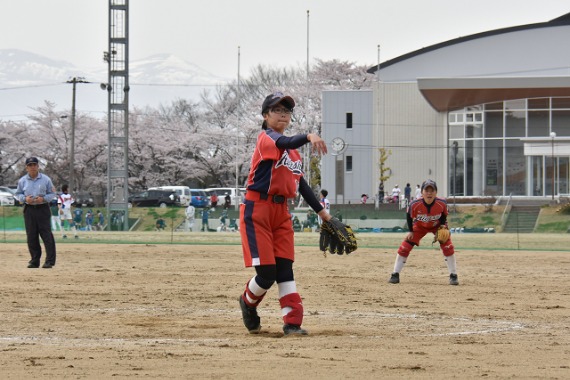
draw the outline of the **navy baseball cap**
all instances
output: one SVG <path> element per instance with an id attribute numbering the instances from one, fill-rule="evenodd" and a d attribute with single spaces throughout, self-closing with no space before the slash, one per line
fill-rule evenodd
<path id="1" fill-rule="evenodd" d="M 422 183 L 421 189 L 422 191 L 427 187 L 432 187 L 436 192 L 437 190 L 437 186 L 436 182 L 430 179 L 428 179 Z"/>
<path id="2" fill-rule="evenodd" d="M 290 96 L 286 95 L 281 92 L 277 91 L 272 94 L 268 95 L 265 99 L 262 106 L 262 114 L 267 113 L 271 108 L 280 103 L 281 103 L 287 108 L 292 111 L 295 106 L 295 100 Z"/>
<path id="3" fill-rule="evenodd" d="M 30 164 L 36 163 L 34 164 L 39 164 L 38 158 L 34 157 L 30 157 L 28 158 L 27 158 L 25 162 L 26 166 Z"/>

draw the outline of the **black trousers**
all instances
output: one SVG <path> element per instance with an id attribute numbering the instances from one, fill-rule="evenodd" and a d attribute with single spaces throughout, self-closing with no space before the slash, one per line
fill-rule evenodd
<path id="1" fill-rule="evenodd" d="M 51 230 L 51 214 L 49 206 L 46 204 L 34 206 L 32 205 L 24 205 L 24 218 L 27 236 L 27 243 L 31 258 L 31 263 L 37 264 L 39 265 L 42 254 L 40 240 L 40 236 L 44 244 L 46 252 L 46 262 L 55 265 L 56 261 L 56 249 L 55 240 Z"/>

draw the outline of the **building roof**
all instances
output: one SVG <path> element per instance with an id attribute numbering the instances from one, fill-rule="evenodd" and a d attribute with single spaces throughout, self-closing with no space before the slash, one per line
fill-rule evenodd
<path id="1" fill-rule="evenodd" d="M 529 98 L 570 96 L 570 77 L 511 77 L 503 78 L 493 77 L 471 78 L 418 78 L 418 87 L 423 96 L 433 108 L 440 112 L 452 111 L 472 105 L 508 100 Z"/>
<path id="2" fill-rule="evenodd" d="M 371 74 L 375 74 L 378 69 L 382 70 L 383 69 L 398 63 L 417 56 L 436 50 L 449 46 L 463 43 L 469 41 L 512 32 L 535 29 L 570 25 L 570 12 L 564 15 L 547 22 L 530 24 L 498 29 L 461 37 L 436 44 L 408 53 L 384 62 L 379 65 L 374 65 L 366 71 Z"/>

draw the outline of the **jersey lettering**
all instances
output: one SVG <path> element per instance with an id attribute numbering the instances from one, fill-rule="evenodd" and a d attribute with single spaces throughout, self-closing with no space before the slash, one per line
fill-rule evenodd
<path id="1" fill-rule="evenodd" d="M 298 175 L 302 175 L 303 173 L 302 168 L 302 164 L 301 160 L 294 161 L 292 160 L 291 159 L 287 150 L 286 149 L 281 157 L 277 162 L 275 166 L 275 170 L 276 169 L 282 166 L 283 166 L 287 168 L 294 174 Z"/>

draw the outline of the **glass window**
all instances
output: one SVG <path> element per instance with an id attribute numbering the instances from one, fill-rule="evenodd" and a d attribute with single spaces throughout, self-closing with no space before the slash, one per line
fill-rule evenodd
<path id="1" fill-rule="evenodd" d="M 549 111 L 532 111 L 528 110 L 528 137 L 545 137 L 549 135 Z"/>
<path id="2" fill-rule="evenodd" d="M 550 99 L 548 98 L 538 98 L 534 99 L 528 99 L 528 108 L 531 109 L 549 109 L 550 107 Z"/>
<path id="3" fill-rule="evenodd" d="M 448 121 L 450 124 L 455 123 L 456 119 L 456 114 L 452 113 L 449 113 L 448 116 Z"/>
<path id="4" fill-rule="evenodd" d="M 485 143 L 485 178 L 484 195 L 491 196 L 503 195 L 503 140 L 487 140 Z"/>
<path id="5" fill-rule="evenodd" d="M 524 150 L 523 143 L 519 140 L 506 140 L 506 164 L 505 168 L 506 182 L 506 188 L 505 195 L 526 195 L 527 172 L 526 163 L 526 159 L 524 155 Z"/>
<path id="6" fill-rule="evenodd" d="M 505 119 L 505 132 L 507 137 L 525 137 L 526 121 L 526 116 L 525 111 L 507 111 Z"/>
<path id="7" fill-rule="evenodd" d="M 466 136 L 464 137 L 469 138 L 482 138 L 482 132 L 483 126 L 478 124 L 477 125 L 469 124 L 465 126 Z"/>
<path id="8" fill-rule="evenodd" d="M 557 136 L 570 136 L 570 111 L 552 110 L 552 132 L 556 132 Z"/>
<path id="9" fill-rule="evenodd" d="M 463 123 L 458 125 L 450 125 L 449 128 L 449 139 L 463 139 L 464 137 L 464 127 Z"/>
<path id="10" fill-rule="evenodd" d="M 352 157 L 353 156 L 346 156 L 346 172 L 351 172 L 353 170 Z"/>
<path id="11" fill-rule="evenodd" d="M 449 156 L 449 168 L 448 172 L 449 176 L 449 194 L 453 196 L 454 194 L 459 196 L 463 195 L 464 167 L 464 152 L 463 141 L 450 141 Z"/>
<path id="12" fill-rule="evenodd" d="M 485 110 L 498 110 L 502 111 L 503 109 L 503 102 L 499 102 L 495 103 L 489 103 L 485 105 Z"/>
<path id="13" fill-rule="evenodd" d="M 505 101 L 505 110 L 525 110 L 526 108 L 526 99 L 519 99 L 521 100 L 517 100 Z"/>
<path id="14" fill-rule="evenodd" d="M 552 108 L 555 109 L 566 108 L 570 109 L 570 98 L 552 98 Z"/>
<path id="15" fill-rule="evenodd" d="M 503 137 L 503 112 L 485 112 L 485 134 L 484 134 L 486 138 L 493 137 Z"/>
<path id="16" fill-rule="evenodd" d="M 346 113 L 346 128 L 348 129 L 352 129 L 353 127 L 353 114 L 351 113 Z"/>

